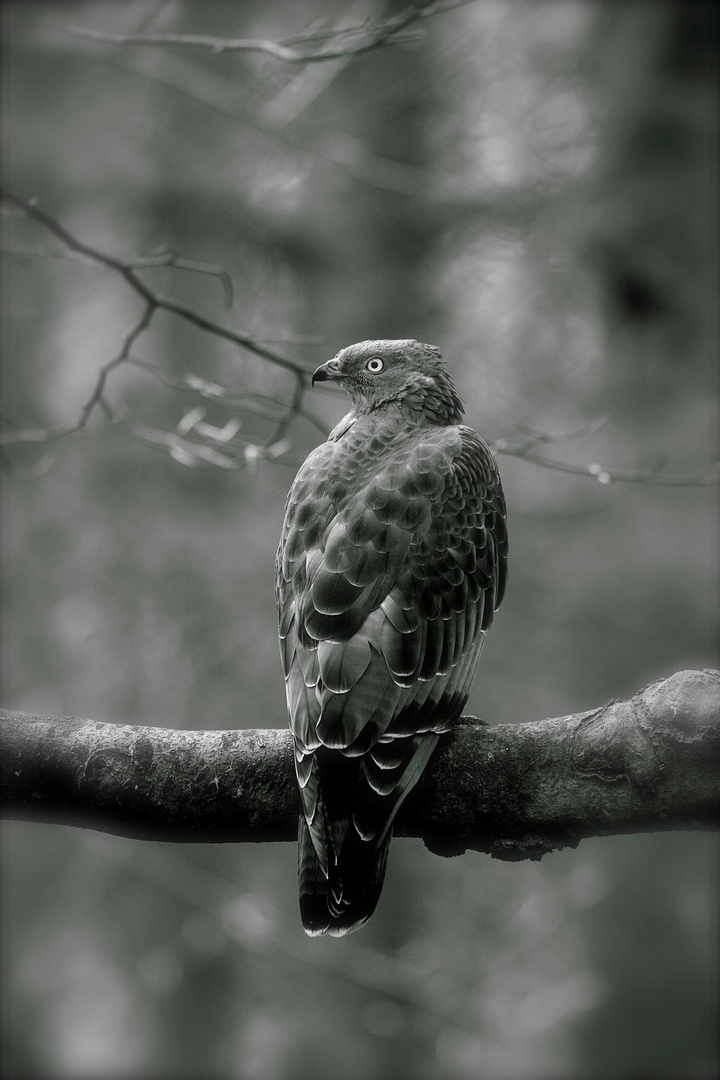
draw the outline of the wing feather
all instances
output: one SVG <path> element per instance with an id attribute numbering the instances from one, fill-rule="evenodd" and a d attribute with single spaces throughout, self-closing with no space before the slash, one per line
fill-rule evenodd
<path id="1" fill-rule="evenodd" d="M 306 843 L 302 850 L 315 932 L 343 933 L 353 926 L 351 893 L 362 886 L 349 861 L 367 861 L 377 900 L 392 822 L 402 802 L 424 769 L 441 733 L 453 725 L 467 700 L 485 635 L 505 588 L 507 551 L 504 504 L 497 469 L 488 447 L 470 428 L 433 426 L 395 435 L 369 430 L 362 417 L 308 457 L 290 492 L 277 562 L 277 588 L 282 655 L 304 820 L 322 875 L 314 878 Z M 330 914 L 325 925 L 323 894 Z"/>

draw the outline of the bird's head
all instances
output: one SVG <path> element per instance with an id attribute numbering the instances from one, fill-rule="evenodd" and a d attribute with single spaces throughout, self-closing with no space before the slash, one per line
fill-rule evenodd
<path id="1" fill-rule="evenodd" d="M 423 416 L 432 423 L 451 424 L 459 422 L 463 412 L 463 407 L 438 348 L 411 339 L 365 341 L 343 348 L 335 358 L 316 369 L 311 382 L 330 381 L 338 383 L 353 400 L 354 412 L 361 414 L 398 402 L 411 415 Z"/>

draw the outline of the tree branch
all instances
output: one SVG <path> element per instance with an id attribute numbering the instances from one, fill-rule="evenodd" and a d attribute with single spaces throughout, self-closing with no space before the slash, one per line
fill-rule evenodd
<path id="1" fill-rule="evenodd" d="M 217 450 L 217 429 L 205 424 L 185 429 L 198 436 L 199 441 L 183 438 L 183 417 L 176 432 L 158 430 L 144 425 L 129 425 L 139 439 L 167 448 L 173 459 L 186 466 L 206 465 L 232 470 L 255 465 L 259 459 L 274 460 L 283 457 L 291 445 L 286 433 L 294 418 L 302 417 L 326 434 L 324 427 L 302 407 L 311 371 L 270 349 L 252 337 L 222 325 L 185 304 L 157 293 L 138 276 L 138 270 L 169 266 L 220 277 L 227 295 L 230 285 L 228 276 L 220 267 L 183 259 L 173 252 L 164 251 L 143 258 L 123 259 L 90 246 L 70 233 L 56 219 L 38 207 L 35 200 L 26 200 L 0 188 L 0 197 L 23 216 L 36 221 L 66 245 L 65 257 L 108 268 L 118 274 L 143 302 L 143 311 L 135 326 L 125 338 L 119 353 L 99 368 L 94 386 L 76 421 L 54 427 L 0 431 L 0 447 L 23 443 L 47 443 L 84 429 L 97 405 L 110 420 L 116 419 L 104 393 L 109 374 L 123 364 L 133 364 L 157 374 L 168 385 L 178 385 L 168 376 L 163 375 L 160 368 L 131 356 L 130 349 L 150 326 L 157 311 L 164 311 L 190 323 L 201 330 L 243 348 L 293 374 L 294 386 L 289 402 L 272 401 L 282 410 L 267 438 L 260 444 L 243 440 L 222 439 L 226 453 Z M 599 421 L 565 432 L 545 433 L 513 423 L 525 435 L 517 444 L 501 437 L 490 446 L 493 453 L 514 456 L 544 468 L 593 478 L 602 484 L 628 482 L 661 486 L 702 486 L 720 483 L 720 463 L 686 474 L 665 473 L 659 468 L 648 470 L 613 469 L 594 463 L 588 465 L 556 460 L 536 452 L 537 445 L 561 442 L 598 429 Z M 241 401 L 228 397 L 228 389 L 190 375 L 179 389 L 190 390 L 228 407 L 241 407 Z M 9 254 L 62 258 L 63 252 L 15 244 L 4 247 Z M 202 387 L 213 387 L 216 393 L 204 392 Z"/>
<path id="2" fill-rule="evenodd" d="M 611 702 L 591 712 L 521 724 L 491 727 L 465 717 L 453 732 L 442 739 L 421 782 L 404 805 L 394 831 L 399 835 L 421 837 L 432 851 L 449 856 L 471 848 L 505 859 L 537 858 L 587 837 L 656 830 L 717 828 L 720 824 L 720 672 L 684 671 L 647 687 L 629 701 Z M 142 839 L 188 842 L 277 841 L 295 839 L 298 806 L 291 741 L 286 730 L 191 731 L 109 724 L 80 719 L 25 715 L 7 711 L 0 714 L 0 799 L 5 817 L 81 826 Z"/>
<path id="3" fill-rule="evenodd" d="M 153 34 L 119 34 L 56 23 L 44 23 L 48 29 L 70 36 L 102 44 L 119 46 L 180 47 L 207 50 L 217 54 L 227 52 L 260 52 L 289 64 L 304 64 L 357 56 L 384 46 L 410 43 L 422 40 L 416 32 L 408 32 L 410 27 L 420 20 L 465 6 L 475 0 L 455 0 L 449 3 L 414 3 L 397 15 L 381 20 L 374 24 L 369 22 L 346 28 L 337 28 L 327 34 L 302 36 L 283 42 L 265 39 L 225 38 L 200 34 L 157 33 Z M 291 44 L 301 45 L 325 38 L 324 44 L 317 48 L 293 48 Z"/>
<path id="4" fill-rule="evenodd" d="M 720 483 L 720 461 L 715 462 L 701 470 L 685 473 L 668 473 L 663 471 L 664 463 L 648 470 L 607 467 L 596 462 L 587 464 L 559 460 L 538 452 L 533 448 L 539 443 L 555 443 L 583 433 L 581 428 L 569 433 L 547 434 L 537 433 L 514 444 L 504 438 L 496 439 L 489 447 L 495 455 L 513 456 L 546 469 L 593 478 L 602 485 L 617 483 L 630 483 L 654 486 L 683 487 L 701 487 Z M 587 430 L 593 430 L 593 425 L 587 425 Z"/>
<path id="5" fill-rule="evenodd" d="M 228 295 L 229 278 L 222 268 L 179 258 L 173 251 L 138 259 L 123 259 L 100 250 L 80 240 L 66 230 L 62 224 L 39 207 L 35 200 L 27 200 L 0 188 L 0 198 L 22 216 L 36 221 L 66 245 L 65 255 L 86 263 L 102 266 L 118 274 L 143 302 L 142 312 L 133 328 L 125 337 L 119 353 L 99 368 L 94 386 L 77 419 L 66 424 L 43 428 L 9 430 L 0 433 L 0 446 L 22 443 L 43 443 L 62 438 L 85 428 L 96 406 L 101 407 L 109 419 L 115 418 L 104 393 L 109 374 L 122 364 L 139 362 L 130 356 L 130 350 L 150 326 L 157 311 L 164 311 L 192 324 L 201 330 L 234 344 L 291 373 L 294 378 L 294 389 L 289 403 L 276 402 L 283 410 L 282 419 L 276 422 L 270 437 L 260 444 L 242 442 L 240 459 L 219 454 L 211 443 L 183 441 L 173 432 L 160 432 L 138 425 L 132 429 L 138 437 L 166 446 L 175 459 L 186 465 L 195 465 L 201 462 L 232 469 L 256 462 L 259 457 L 275 458 L 288 449 L 283 433 L 295 417 L 305 413 L 302 406 L 310 372 L 297 362 L 288 359 L 249 336 L 218 323 L 185 304 L 160 294 L 143 281 L 137 271 L 165 266 L 219 276 Z M 7 253 L 61 257 L 63 253 L 33 247 L 11 246 L 6 248 Z"/>
<path id="6" fill-rule="evenodd" d="M 263 359 L 294 373 L 299 376 L 310 375 L 301 365 L 267 349 L 250 336 L 233 330 L 206 317 L 178 301 L 162 296 L 148 286 L 137 274 L 136 270 L 158 265 L 146 260 L 125 260 L 101 251 L 79 240 L 65 229 L 58 221 L 39 207 L 35 200 L 26 200 L 0 187 L 0 198 L 16 208 L 25 216 L 38 222 L 59 239 L 72 251 L 81 255 L 118 273 L 141 299 L 154 308 L 172 313 L 204 330 L 222 337 L 231 342 L 254 353 Z M 209 272 L 205 266 L 201 272 Z"/>

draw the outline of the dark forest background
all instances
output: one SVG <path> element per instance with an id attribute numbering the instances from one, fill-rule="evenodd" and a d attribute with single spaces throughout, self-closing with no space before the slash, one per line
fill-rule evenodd
<path id="1" fill-rule="evenodd" d="M 224 266 L 235 286 L 230 311 L 217 278 L 165 266 L 142 271 L 146 282 L 310 369 L 356 339 L 409 336 L 441 345 L 467 407 L 467 420 L 496 445 L 510 511 L 510 588 L 487 644 L 468 710 L 496 724 L 586 710 L 684 667 L 715 666 L 716 489 L 706 483 L 716 449 L 716 21 L 710 3 L 479 0 L 418 22 L 422 39 L 302 66 L 257 53 L 101 46 L 55 31 L 49 21 L 113 32 L 175 32 L 278 40 L 383 18 L 401 9 L 366 1 L 8 3 L 4 5 L 5 181 L 91 245 L 128 259 L 169 246 L 187 259 Z M 3 825 L 4 1074 L 10 1077 L 282 1080 L 707 1078 L 717 1070 L 717 843 L 711 835 L 672 833 L 592 840 L 538 862 L 503 863 L 475 854 L 443 861 L 414 840 L 395 840 L 385 891 L 374 920 L 349 940 L 305 940 L 297 913 L 294 844 L 162 846 L 57 826 Z M 297 465 L 346 409 L 345 399 L 317 389 L 288 426 L 275 460 L 258 452 L 295 385 L 292 373 L 163 312 L 131 350 L 145 365 L 120 364 L 106 383 L 115 424 L 95 408 L 85 431 L 59 439 L 13 442 L 5 448 L 3 700 L 15 709 L 184 728 L 281 727 L 286 723 L 273 600 L 273 559 L 287 490 Z M 138 316 L 138 300 L 114 272 L 21 249 L 63 250 L 38 224 L 6 214 L 3 415 L 10 431 L 70 424 Z M 203 442 L 198 424 L 242 423 L 233 445 L 240 468 L 224 468 L 132 430 L 186 434 Z M 579 469 L 575 474 L 533 463 L 532 451 Z M 614 469 L 633 472 L 634 482 L 614 482 Z"/>

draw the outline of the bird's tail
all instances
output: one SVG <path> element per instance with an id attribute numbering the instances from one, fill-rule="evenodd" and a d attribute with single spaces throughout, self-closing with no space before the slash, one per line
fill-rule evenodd
<path id="1" fill-rule="evenodd" d="M 308 935 L 315 936 L 326 934 L 337 937 L 346 935 L 363 925 L 373 913 L 382 889 L 391 838 L 390 828 L 378 846 L 362 840 L 350 822 L 336 861 L 331 856 L 327 877 L 324 872 L 314 848 L 306 821 L 301 814 L 298 834 L 300 910 L 303 927 Z"/>

